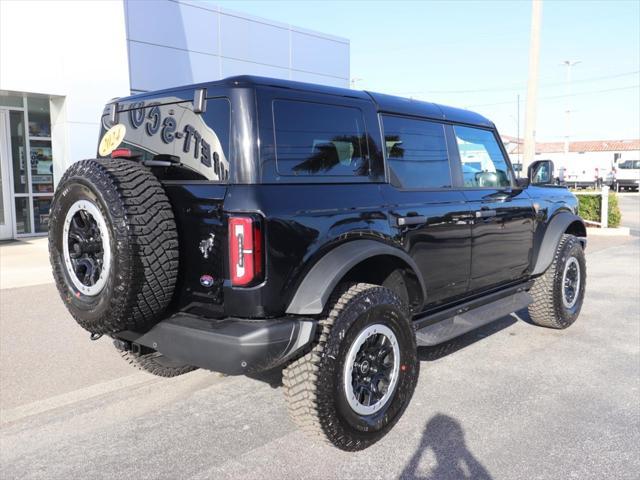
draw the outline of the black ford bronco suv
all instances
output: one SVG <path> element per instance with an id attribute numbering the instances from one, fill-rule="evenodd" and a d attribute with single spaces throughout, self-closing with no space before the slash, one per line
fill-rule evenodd
<path id="1" fill-rule="evenodd" d="M 552 186 L 553 166 L 549 161 L 536 162 L 528 169 L 528 178 L 517 179 L 493 123 L 473 112 L 381 94 L 263 78 L 243 76 L 113 100 L 105 107 L 97 159 L 75 162 L 60 180 L 52 206 L 49 236 L 51 261 L 60 296 L 77 322 L 95 337 L 108 334 L 127 361 L 158 376 L 175 376 L 198 367 L 232 375 L 282 370 L 283 389 L 292 416 L 301 428 L 344 450 L 362 450 L 382 438 L 399 419 L 411 399 L 419 374 L 418 346 L 433 346 L 527 306 L 532 323 L 561 330 L 574 323 L 580 311 L 585 289 L 585 225 L 576 214 L 577 199 L 564 187 Z"/>

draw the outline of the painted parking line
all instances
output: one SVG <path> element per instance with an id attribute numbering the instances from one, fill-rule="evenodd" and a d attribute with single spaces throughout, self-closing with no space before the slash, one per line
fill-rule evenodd
<path id="1" fill-rule="evenodd" d="M 77 390 L 6 410 L 0 410 L 0 425 L 6 424 L 20 420 L 27 417 L 35 415 L 83 401 L 122 389 L 159 380 L 157 378 L 145 373 L 140 372 L 135 374 L 82 388 Z"/>

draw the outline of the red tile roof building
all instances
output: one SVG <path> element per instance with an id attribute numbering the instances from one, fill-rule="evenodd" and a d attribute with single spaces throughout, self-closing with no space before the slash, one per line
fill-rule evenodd
<path id="1" fill-rule="evenodd" d="M 611 152 L 640 151 L 640 139 L 625 140 L 606 140 L 584 141 L 572 141 L 569 145 L 569 152 L 576 153 L 603 152 Z M 537 154 L 560 153 L 564 153 L 564 142 L 537 142 L 535 152 Z M 524 150 L 523 146 L 524 140 L 504 135 L 502 138 L 510 155 L 517 154 L 522 154 Z"/>

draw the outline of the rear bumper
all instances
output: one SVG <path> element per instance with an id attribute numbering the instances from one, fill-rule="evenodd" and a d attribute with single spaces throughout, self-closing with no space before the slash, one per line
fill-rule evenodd
<path id="1" fill-rule="evenodd" d="M 155 350 L 170 358 L 195 366 L 231 375 L 251 374 L 271 369 L 282 364 L 312 342 L 315 336 L 316 320 L 292 317 L 264 320 L 255 320 L 232 318 L 213 320 L 185 314 L 177 314 L 153 326 L 151 330 L 143 334 L 128 331 L 115 334 L 114 338 L 117 348 L 138 351 Z"/>

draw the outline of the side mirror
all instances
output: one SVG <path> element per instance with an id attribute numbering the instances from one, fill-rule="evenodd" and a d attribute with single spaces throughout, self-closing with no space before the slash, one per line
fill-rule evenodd
<path id="1" fill-rule="evenodd" d="M 527 172 L 527 176 L 531 185 L 547 185 L 553 183 L 554 163 L 550 160 L 538 160 L 529 165 Z"/>

